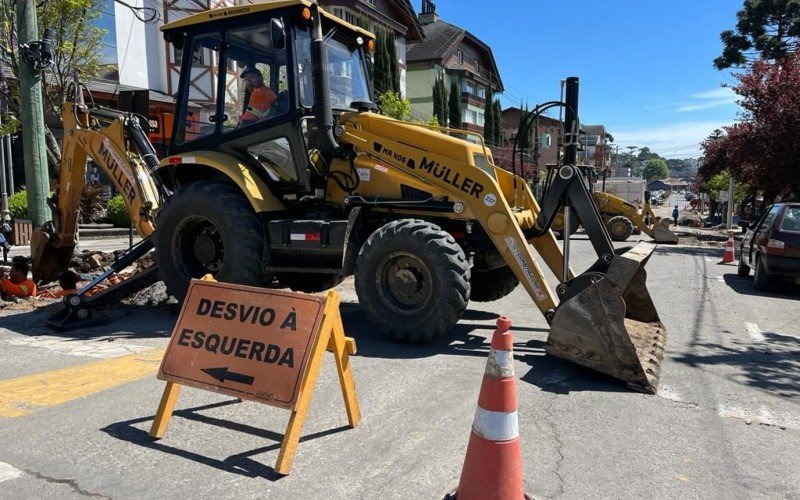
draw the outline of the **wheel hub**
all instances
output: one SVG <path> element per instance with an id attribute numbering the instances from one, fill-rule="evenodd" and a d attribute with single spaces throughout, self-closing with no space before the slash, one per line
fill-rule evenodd
<path id="1" fill-rule="evenodd" d="M 384 261 L 382 277 L 379 289 L 383 300 L 389 307 L 397 312 L 408 314 L 413 313 L 426 305 L 432 296 L 432 281 L 430 273 L 424 263 L 416 257 L 409 255 L 394 255 Z"/>
<path id="2" fill-rule="evenodd" d="M 175 266 L 182 270 L 182 274 L 187 278 L 200 277 L 207 273 L 217 273 L 221 269 L 224 258 L 224 246 L 218 229 L 210 220 L 197 216 L 184 221 L 174 236 L 178 250 L 173 258 L 178 259 Z"/>
<path id="3" fill-rule="evenodd" d="M 203 234 L 195 239 L 194 250 L 195 258 L 203 265 L 207 265 L 212 262 L 216 254 L 215 242 L 213 240 L 209 235 Z"/>

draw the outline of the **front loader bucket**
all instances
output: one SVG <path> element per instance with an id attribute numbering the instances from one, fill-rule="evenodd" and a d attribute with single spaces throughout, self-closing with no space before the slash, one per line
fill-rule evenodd
<path id="1" fill-rule="evenodd" d="M 652 236 L 656 243 L 673 244 L 678 244 L 679 237 L 670 230 L 670 220 L 667 218 L 660 218 L 653 226 L 653 232 Z"/>
<path id="2" fill-rule="evenodd" d="M 582 289 L 572 294 L 557 307 L 553 317 L 546 350 L 551 354 L 625 381 L 632 389 L 653 394 L 657 391 L 666 339 L 666 330 L 659 317 L 646 286 L 646 274 L 644 266 L 655 249 L 655 244 L 643 242 L 623 254 L 614 257 L 606 273 L 588 273 L 575 279 L 576 285 L 589 284 Z"/>
<path id="3" fill-rule="evenodd" d="M 47 232 L 37 227 L 32 234 L 31 243 L 32 266 L 33 280 L 36 282 L 51 282 L 58 278 L 59 274 L 68 269 L 74 250 L 74 245 L 59 247 L 54 246 L 51 242 Z"/>

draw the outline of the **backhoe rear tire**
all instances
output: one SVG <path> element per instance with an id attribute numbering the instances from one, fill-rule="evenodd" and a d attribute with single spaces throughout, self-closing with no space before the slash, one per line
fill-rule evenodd
<path id="1" fill-rule="evenodd" d="M 234 187 L 224 183 L 199 181 L 184 185 L 177 189 L 158 218 L 155 236 L 155 257 L 161 278 L 165 284 L 169 294 L 182 301 L 186 294 L 190 279 L 212 274 L 218 281 L 253 286 L 263 286 L 265 282 L 263 267 L 263 257 L 265 249 L 263 225 L 244 196 Z"/>
<path id="2" fill-rule="evenodd" d="M 400 219 L 386 224 L 372 233 L 361 248 L 355 264 L 355 287 L 361 306 L 369 319 L 394 338 L 409 341 L 429 340 L 442 335 L 457 323 L 467 306 L 470 296 L 470 267 L 463 250 L 451 235 L 432 223 L 414 219 Z"/>
<path id="3" fill-rule="evenodd" d="M 486 271 L 476 270 L 474 267 L 471 271 L 471 291 L 470 300 L 477 302 L 489 302 L 497 300 L 506 296 L 512 292 L 519 284 L 519 280 L 508 265 L 498 268 Z"/>
<path id="4" fill-rule="evenodd" d="M 626 216 L 614 216 L 605 223 L 610 236 L 613 241 L 626 241 L 633 233 L 633 224 Z"/>
<path id="5" fill-rule="evenodd" d="M 282 286 L 290 289 L 295 292 L 312 293 L 322 292 L 335 287 L 343 281 L 344 276 L 339 274 L 317 273 L 310 272 L 308 273 L 282 273 L 277 276 L 277 280 Z"/>

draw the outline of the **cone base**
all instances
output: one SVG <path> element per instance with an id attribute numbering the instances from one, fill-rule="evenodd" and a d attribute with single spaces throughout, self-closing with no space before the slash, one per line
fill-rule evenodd
<path id="1" fill-rule="evenodd" d="M 518 437 L 510 441 L 498 442 L 487 440 L 472 431 L 459 484 L 455 494 L 459 500 L 521 499 L 525 497 L 522 475 L 522 461 L 520 440 Z"/>

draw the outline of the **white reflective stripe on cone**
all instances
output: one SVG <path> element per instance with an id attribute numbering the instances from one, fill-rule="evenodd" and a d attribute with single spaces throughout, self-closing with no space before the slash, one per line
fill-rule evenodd
<path id="1" fill-rule="evenodd" d="M 491 350 L 487 362 L 485 373 L 496 377 L 514 377 L 513 351 L 505 350 Z"/>
<path id="2" fill-rule="evenodd" d="M 519 437 L 518 417 L 517 411 L 509 412 L 494 412 L 485 410 L 478 406 L 472 427 L 474 432 L 485 439 L 497 441 L 505 441 L 517 438 Z"/>

